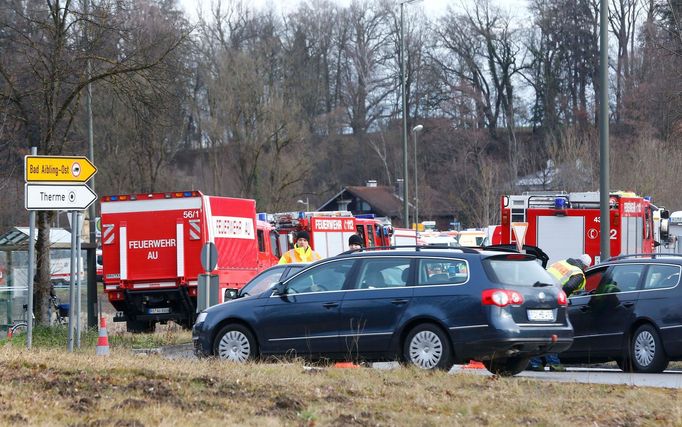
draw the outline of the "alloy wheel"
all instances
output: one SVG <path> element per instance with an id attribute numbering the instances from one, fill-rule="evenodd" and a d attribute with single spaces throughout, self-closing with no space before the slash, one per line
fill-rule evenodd
<path id="1" fill-rule="evenodd" d="M 647 366 L 651 364 L 654 358 L 656 351 L 656 344 L 653 335 L 648 331 L 644 330 L 636 337 L 634 345 L 634 355 L 637 361 L 640 366 Z"/>
<path id="2" fill-rule="evenodd" d="M 235 330 L 231 330 L 224 334 L 221 339 L 218 346 L 218 356 L 222 359 L 243 363 L 246 362 L 251 354 L 251 346 L 247 337 L 242 332 Z"/>
<path id="3" fill-rule="evenodd" d="M 434 332 L 427 330 L 420 332 L 413 337 L 410 343 L 409 352 L 411 362 L 423 369 L 434 369 L 440 360 L 443 354 L 443 345 L 439 337 Z"/>

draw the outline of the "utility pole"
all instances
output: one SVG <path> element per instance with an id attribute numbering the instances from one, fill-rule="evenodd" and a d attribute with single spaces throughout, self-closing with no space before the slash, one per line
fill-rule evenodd
<path id="1" fill-rule="evenodd" d="M 97 311 L 96 313 L 97 297 L 96 264 L 96 250 L 97 246 L 96 237 L 96 211 L 95 202 L 88 208 L 89 224 L 89 243 L 87 246 L 87 311 L 87 326 L 93 328 L 97 326 Z M 86 104 L 88 128 L 88 143 L 89 153 L 88 158 L 93 165 L 94 163 L 94 139 L 92 105 L 92 88 L 89 82 L 86 89 Z M 87 22 L 89 13 L 89 0 L 83 0 L 83 8 L 86 18 L 84 22 Z M 87 59 L 86 72 L 86 78 L 90 80 L 91 74 L 91 64 L 90 59 Z M 88 183 L 93 193 L 96 193 L 95 186 L 95 178 L 93 176 Z M 87 46 L 88 41 L 87 24 L 83 28 L 84 37 Z"/>
<path id="2" fill-rule="evenodd" d="M 600 260 L 604 260 L 610 257 L 610 211 L 609 154 L 609 121 L 608 72 L 608 0 L 601 0 L 600 19 L 600 98 L 599 121 L 600 147 Z"/>
<path id="3" fill-rule="evenodd" d="M 416 2 L 422 0 L 404 0 L 399 3 L 400 7 L 400 38 L 399 49 L 401 90 L 402 100 L 402 128 L 403 150 L 403 177 L 404 181 L 403 196 L 404 224 L 405 228 L 410 228 L 409 217 L 408 188 L 408 146 L 407 113 L 407 101 L 405 75 L 405 57 L 406 55 L 404 33 L 404 5 Z"/>

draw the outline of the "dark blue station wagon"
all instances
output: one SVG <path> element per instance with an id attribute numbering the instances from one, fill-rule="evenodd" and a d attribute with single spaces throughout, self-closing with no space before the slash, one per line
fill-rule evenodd
<path id="1" fill-rule="evenodd" d="M 193 329 L 193 340 L 196 354 L 243 362 L 261 357 L 290 355 L 312 359 L 377 361 L 398 360 L 426 369 L 450 369 L 453 364 L 473 359 L 481 360 L 489 371 L 503 375 L 515 375 L 525 368 L 530 357 L 549 352 L 561 352 L 572 344 L 573 331 L 566 314 L 566 296 L 532 255 L 467 248 L 422 248 L 347 253 L 315 263 L 260 294 L 247 296 L 209 308 L 199 315 Z"/>
<path id="2" fill-rule="evenodd" d="M 571 295 L 569 299 L 569 318 L 575 330 L 574 344 L 560 356 L 562 361 L 588 363 L 615 361 L 622 370 L 646 373 L 656 373 L 665 370 L 670 360 L 682 360 L 682 287 L 679 282 L 682 272 L 682 256 L 666 254 L 636 254 L 616 257 L 599 264 L 586 271 L 586 287 L 583 293 Z"/>

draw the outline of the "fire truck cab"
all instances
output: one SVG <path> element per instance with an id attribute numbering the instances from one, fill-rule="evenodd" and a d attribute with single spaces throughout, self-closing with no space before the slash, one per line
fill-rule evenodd
<path id="1" fill-rule="evenodd" d="M 517 241 L 512 229 L 512 223 L 527 223 L 525 238 L 525 244 L 540 247 L 549 257 L 549 263 L 586 253 L 592 257 L 594 264 L 600 263 L 600 201 L 599 192 L 530 192 L 519 195 L 506 195 L 501 198 L 501 244 L 510 244 Z M 610 256 L 639 253 L 652 253 L 657 245 L 655 238 L 654 212 L 659 209 L 648 199 L 629 192 L 615 192 L 610 194 L 609 202 L 610 222 Z"/>
<path id="2" fill-rule="evenodd" d="M 376 218 L 368 216 L 354 217 L 350 211 L 327 211 L 323 212 L 290 212 L 271 214 L 268 218 L 279 234 L 280 244 L 283 252 L 293 247 L 295 233 L 302 230 L 307 231 L 311 237 L 310 243 L 313 249 L 325 258 L 337 255 L 348 250 L 348 240 L 351 235 L 358 234 L 365 243 L 365 247 L 389 246 L 391 229 Z"/>

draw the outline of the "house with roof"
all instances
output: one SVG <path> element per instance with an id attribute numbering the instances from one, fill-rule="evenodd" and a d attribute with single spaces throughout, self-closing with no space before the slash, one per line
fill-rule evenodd
<path id="1" fill-rule="evenodd" d="M 354 215 L 361 215 L 372 214 L 378 217 L 387 217 L 396 226 L 403 227 L 403 199 L 395 187 L 378 185 L 377 180 L 370 180 L 363 186 L 346 186 L 319 207 L 317 211 L 330 211 L 345 210 L 350 211 Z M 420 221 L 425 220 L 435 220 L 437 229 L 447 230 L 454 219 L 454 211 L 448 207 L 445 202 L 439 203 L 430 203 L 426 206 L 420 206 L 419 217 Z M 408 208 L 413 221 L 415 208 L 412 203 L 408 203 Z"/>
<path id="2" fill-rule="evenodd" d="M 593 178 L 592 174 L 588 167 L 579 159 L 574 162 L 565 162 L 560 165 L 556 165 L 551 159 L 546 162 L 545 167 L 525 176 L 521 177 L 516 180 L 516 187 L 522 191 L 553 191 L 562 190 L 569 191 L 592 187 Z"/>

